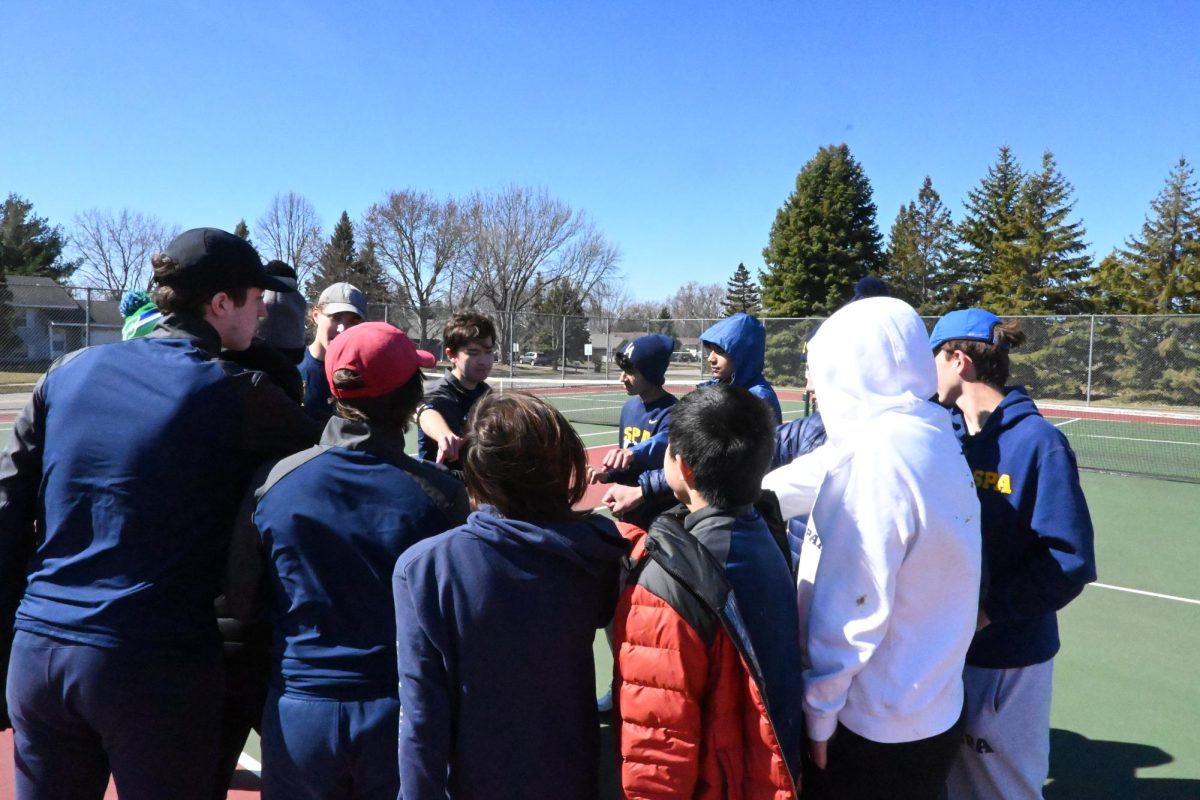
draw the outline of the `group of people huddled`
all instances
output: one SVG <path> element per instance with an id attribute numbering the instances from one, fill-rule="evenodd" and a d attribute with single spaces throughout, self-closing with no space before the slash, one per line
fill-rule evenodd
<path id="1" fill-rule="evenodd" d="M 111 775 L 122 800 L 224 798 L 251 728 L 261 732 L 263 798 L 597 798 L 601 716 L 611 714 L 625 798 L 1038 798 L 1048 770 L 1052 660 L 1059 647 L 1056 613 L 1095 578 L 1092 529 L 1072 450 L 1021 387 L 1008 387 L 1009 350 L 1024 339 L 1017 326 L 979 308 L 947 313 L 929 334 L 914 310 L 868 278 L 807 344 L 807 367 L 820 412 L 787 422 L 764 372 L 764 325 L 738 313 L 701 334 L 713 378 L 678 398 L 663 389 L 674 341 L 651 334 L 624 344 L 615 357 L 626 393 L 616 448 L 590 466 L 582 440 L 554 407 L 535 395 L 489 391 L 497 332 L 486 314 L 455 313 L 442 332 L 447 371 L 427 388 L 437 358 L 390 324 L 367 321 L 366 297 L 351 284 L 332 284 L 309 310 L 286 263 L 264 264 L 250 244 L 220 229 L 187 230 L 153 258 L 154 293 L 127 299 L 125 340 L 61 357 L 38 382 L 0 459 L 0 660 L 8 669 L 0 727 L 13 727 L 17 798 L 99 800 Z M 612 692 L 597 699 L 593 643 L 604 628 L 613 651 Z M 606 515 L 577 509 L 590 484 L 605 484 Z M 416 423 L 419 454 L 405 453 L 405 432 Z"/>

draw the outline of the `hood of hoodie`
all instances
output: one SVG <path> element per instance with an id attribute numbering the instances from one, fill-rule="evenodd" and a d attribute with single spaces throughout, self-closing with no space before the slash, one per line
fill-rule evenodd
<path id="1" fill-rule="evenodd" d="M 504 517 L 492 506 L 484 505 L 470 515 L 466 526 L 473 534 L 501 549 L 525 550 L 532 548 L 576 565 L 591 574 L 601 574 L 629 552 L 629 543 L 621 537 L 614 523 L 607 518 L 594 514 L 575 520 L 565 522 L 533 523 Z"/>
<path id="2" fill-rule="evenodd" d="M 995 410 L 989 415 L 982 428 L 975 438 L 978 439 L 998 436 L 1000 432 L 1017 424 L 1020 420 L 1039 413 L 1035 403 L 1023 386 L 1011 386 L 1005 388 L 1005 396 Z"/>
<path id="3" fill-rule="evenodd" d="M 765 339 L 765 326 L 755 317 L 746 313 L 739 313 L 716 323 L 703 332 L 700 337 L 701 342 L 715 344 L 727 353 L 733 360 L 734 372 L 730 383 L 747 389 L 756 383 L 762 376 Z"/>
<path id="4" fill-rule="evenodd" d="M 923 411 L 937 388 L 936 367 L 925 325 L 912 307 L 896 298 L 874 297 L 851 303 L 834 314 L 821 326 L 808 346 L 808 361 L 812 382 L 830 441 L 835 444 L 847 442 L 869 421 L 889 412 L 914 413 Z"/>

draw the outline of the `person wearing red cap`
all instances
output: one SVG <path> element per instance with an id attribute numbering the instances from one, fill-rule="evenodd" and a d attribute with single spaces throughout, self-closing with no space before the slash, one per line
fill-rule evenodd
<path id="1" fill-rule="evenodd" d="M 264 559 L 274 636 L 272 680 L 263 720 L 263 798 L 310 798 L 396 798 L 399 788 L 397 749 L 399 714 L 395 619 L 392 613 L 390 580 L 397 558 L 412 544 L 464 522 L 469 509 L 463 484 L 438 466 L 417 461 L 404 453 L 406 427 L 423 395 L 422 369 L 435 366 L 433 355 L 416 349 L 405 333 L 383 322 L 370 322 L 346 330 L 329 345 L 324 365 L 336 407 L 318 446 L 278 462 L 244 505 L 230 554 L 231 576 L 226 594 L 235 615 L 253 618 Z"/>

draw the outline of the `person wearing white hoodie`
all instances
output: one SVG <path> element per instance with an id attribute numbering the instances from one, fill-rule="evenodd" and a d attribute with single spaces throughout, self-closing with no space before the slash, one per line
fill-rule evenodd
<path id="1" fill-rule="evenodd" d="M 824 475 L 817 490 L 801 555 L 800 599 L 801 637 L 805 646 L 804 707 L 812 761 L 831 798 L 937 798 L 962 733 L 963 665 L 975 629 L 981 570 L 979 506 L 973 482 L 947 412 L 930 400 L 938 385 L 925 327 L 911 306 L 894 298 L 876 297 L 848 305 L 825 322 L 809 345 L 809 363 L 828 434 L 828 444 L 816 452 Z M 794 462 L 798 485 L 812 482 L 812 464 Z M 787 498 L 787 466 L 767 482 Z"/>

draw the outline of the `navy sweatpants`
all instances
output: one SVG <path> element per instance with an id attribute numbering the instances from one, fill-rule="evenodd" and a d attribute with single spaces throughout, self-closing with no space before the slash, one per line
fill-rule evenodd
<path id="1" fill-rule="evenodd" d="M 14 639 L 6 693 L 14 730 L 16 799 L 26 800 L 101 800 L 111 772 L 121 800 L 211 800 L 216 762 L 222 683 L 220 652 L 216 645 L 202 655 L 167 653 L 129 648 L 112 649 L 68 643 L 18 630 Z"/>

